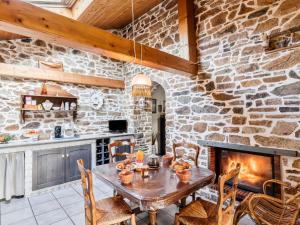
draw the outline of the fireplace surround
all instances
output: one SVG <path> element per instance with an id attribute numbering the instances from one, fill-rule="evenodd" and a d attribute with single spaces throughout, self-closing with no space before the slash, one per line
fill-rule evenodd
<path id="1" fill-rule="evenodd" d="M 215 148 L 210 148 L 210 157 L 215 159 L 215 162 L 210 162 L 210 165 L 215 163 L 215 170 L 217 177 L 221 174 L 228 172 L 235 167 L 237 163 L 241 163 L 241 169 L 239 177 L 239 189 L 246 191 L 260 193 L 258 192 L 262 192 L 262 187 L 264 182 L 271 179 L 280 179 L 280 161 L 279 156 L 270 155 L 266 154 L 261 154 L 250 152 L 244 152 L 236 150 L 229 149 Z M 216 155 L 213 157 L 211 155 Z"/>
<path id="2" fill-rule="evenodd" d="M 298 152 L 290 150 L 266 148 L 241 145 L 208 141 L 197 141 L 200 146 L 208 148 L 207 157 L 207 167 L 215 172 L 217 176 L 227 171 L 237 163 L 241 163 L 241 167 L 239 187 L 237 198 L 241 200 L 250 192 L 255 192 L 257 193 L 262 192 L 263 183 L 267 180 L 274 179 L 282 180 L 281 165 L 281 156 L 298 156 Z M 272 186 L 269 190 L 269 194 L 276 196 L 281 195 L 281 189 L 276 186 Z"/>

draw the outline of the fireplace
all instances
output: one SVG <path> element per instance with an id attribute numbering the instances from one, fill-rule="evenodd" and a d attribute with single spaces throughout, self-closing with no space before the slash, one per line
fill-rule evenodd
<path id="1" fill-rule="evenodd" d="M 239 163 L 241 164 L 241 168 L 239 178 L 239 189 L 246 191 L 255 192 L 262 192 L 263 183 L 267 180 L 274 179 L 275 177 L 275 162 L 274 156 L 265 154 L 261 154 L 250 152 L 243 152 L 235 150 L 227 149 L 222 149 L 218 148 L 214 150 L 216 155 L 215 160 L 215 171 L 217 175 L 228 172 L 232 169 Z"/>
<path id="2" fill-rule="evenodd" d="M 263 191 L 263 183 L 268 180 L 273 179 L 281 179 L 280 156 L 271 154 L 262 153 L 254 151 L 247 151 L 236 149 L 231 149 L 223 147 L 209 147 L 209 168 L 215 172 L 218 178 L 220 174 L 228 172 L 230 169 L 234 168 L 237 163 L 241 163 L 241 169 L 239 177 L 239 182 L 237 196 L 237 200 L 242 200 L 247 196 L 249 192 L 262 193 Z M 281 194 L 281 190 L 278 186 L 272 185 L 268 190 L 268 194 L 279 197 Z M 227 184 L 230 186 L 230 183 Z M 217 187 L 215 184 L 215 188 Z"/>
<path id="3" fill-rule="evenodd" d="M 244 165 L 242 169 L 237 196 L 237 200 L 243 200 L 249 192 L 262 192 L 262 185 L 265 180 L 274 179 L 281 180 L 282 171 L 281 170 L 281 156 L 296 157 L 300 157 L 299 151 L 292 150 L 271 148 L 236 144 L 204 140 L 198 140 L 197 143 L 201 147 L 200 164 L 205 167 L 206 167 L 215 172 L 217 176 L 234 166 L 237 161 L 241 161 Z M 200 193 L 202 197 L 212 200 L 216 200 L 217 196 L 216 191 L 210 190 L 217 187 L 217 185 L 213 185 L 213 187 L 201 191 Z M 277 197 L 282 197 L 281 189 L 279 185 L 275 185 L 267 192 L 270 194 Z"/>

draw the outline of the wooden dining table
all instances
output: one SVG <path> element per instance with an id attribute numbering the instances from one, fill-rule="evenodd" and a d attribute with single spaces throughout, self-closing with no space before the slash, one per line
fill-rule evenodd
<path id="1" fill-rule="evenodd" d="M 116 167 L 116 163 L 112 163 L 108 164 L 102 165 L 94 169 L 93 172 L 97 178 L 112 186 L 116 190 L 118 194 L 137 204 L 141 211 L 148 211 L 149 215 L 149 225 L 156 225 L 157 210 L 165 208 L 170 205 L 178 202 L 182 199 L 184 199 L 196 191 L 214 182 L 215 178 L 215 173 L 207 169 L 194 167 L 191 169 L 192 175 L 189 183 L 181 183 L 176 175 L 177 174 L 166 165 L 162 165 L 159 169 L 149 171 L 149 177 L 143 178 L 139 172 L 135 172 L 133 182 L 128 185 L 123 185 L 120 181 Z"/>

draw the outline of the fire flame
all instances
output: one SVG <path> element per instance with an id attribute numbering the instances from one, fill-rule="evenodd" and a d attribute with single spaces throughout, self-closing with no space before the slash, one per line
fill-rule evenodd
<path id="1" fill-rule="evenodd" d="M 224 172 L 227 172 L 235 168 L 237 163 L 241 163 L 241 169 L 239 177 L 240 181 L 240 183 L 261 187 L 264 181 L 272 178 L 272 166 L 271 159 L 268 157 L 263 156 L 246 154 L 242 153 L 230 153 L 225 157 L 227 158 L 223 158 L 223 166 Z"/>

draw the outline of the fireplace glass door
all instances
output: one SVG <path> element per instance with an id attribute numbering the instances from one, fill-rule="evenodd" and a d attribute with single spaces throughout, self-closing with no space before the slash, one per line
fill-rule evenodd
<path id="1" fill-rule="evenodd" d="M 262 190 L 263 184 L 265 181 L 273 178 L 273 157 L 265 155 L 258 155 L 251 153 L 245 153 L 227 150 L 221 150 L 221 157 L 217 157 L 219 158 L 220 173 L 225 173 L 236 167 L 237 162 L 241 164 L 241 169 L 239 177 L 239 188 L 249 191 L 256 192 L 261 192 Z"/>

